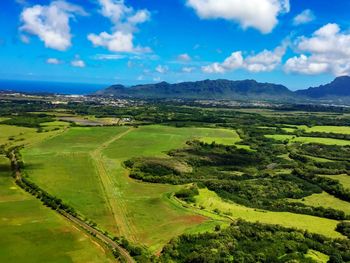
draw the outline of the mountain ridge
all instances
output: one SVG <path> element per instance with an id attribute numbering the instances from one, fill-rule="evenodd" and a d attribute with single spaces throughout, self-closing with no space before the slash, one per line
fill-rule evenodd
<path id="1" fill-rule="evenodd" d="M 97 92 L 96 95 L 111 96 L 136 97 L 141 98 L 172 98 L 203 99 L 225 99 L 250 98 L 257 98 L 261 97 L 265 98 L 272 97 L 278 97 L 282 94 L 286 97 L 291 97 L 293 93 L 289 89 L 282 85 L 270 83 L 260 83 L 254 80 L 249 80 L 235 81 L 223 79 L 219 79 L 217 80 L 206 80 L 191 82 L 185 82 L 173 84 L 163 82 L 152 84 L 137 85 L 130 87 L 126 87 L 120 84 L 111 86 L 103 90 Z"/>
<path id="2" fill-rule="evenodd" d="M 184 82 L 173 84 L 164 81 L 159 83 L 151 84 L 145 84 L 128 87 L 118 84 L 96 92 L 95 95 L 104 96 L 129 97 L 133 98 L 152 99 L 200 99 L 223 100 L 247 99 L 252 100 L 279 100 L 283 101 L 304 100 L 323 100 L 327 99 L 340 100 L 345 100 L 350 102 L 350 76 L 342 76 L 336 78 L 330 83 L 316 87 L 311 87 L 304 90 L 292 91 L 283 85 L 271 83 L 261 83 L 251 79 L 237 81 L 224 79 L 195 81 L 193 82 Z"/>

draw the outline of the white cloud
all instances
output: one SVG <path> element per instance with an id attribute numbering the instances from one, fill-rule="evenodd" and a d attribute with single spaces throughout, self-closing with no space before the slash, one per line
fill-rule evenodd
<path id="1" fill-rule="evenodd" d="M 296 42 L 297 51 L 301 55 L 288 59 L 285 65 L 285 71 L 288 72 L 304 74 L 313 74 L 330 73 L 336 76 L 346 75 L 350 75 L 350 33 L 342 32 L 340 28 L 337 24 L 327 24 L 314 32 L 312 36 L 308 38 L 304 36 L 299 38 Z"/>
<path id="2" fill-rule="evenodd" d="M 297 26 L 298 25 L 306 24 L 314 20 L 315 20 L 315 16 L 313 12 L 309 9 L 306 9 L 298 15 L 293 19 L 293 24 Z"/>
<path id="3" fill-rule="evenodd" d="M 185 62 L 191 61 L 193 59 L 186 53 L 182 54 L 181 54 L 176 58 L 180 61 Z"/>
<path id="4" fill-rule="evenodd" d="M 150 19 L 150 12 L 145 9 L 136 11 L 131 7 L 126 6 L 123 0 L 98 0 L 101 7 L 100 13 L 111 21 L 113 25 L 112 33 L 102 32 L 99 34 L 94 34 L 92 33 L 88 35 L 88 39 L 92 42 L 95 47 L 102 47 L 106 48 L 110 51 L 115 52 L 138 53 L 151 52 L 151 49 L 148 47 L 134 46 L 134 35 L 137 30 L 137 25 L 144 23 Z"/>
<path id="5" fill-rule="evenodd" d="M 72 36 L 70 30 L 69 21 L 77 15 L 87 15 L 85 11 L 80 7 L 66 2 L 62 0 L 54 1 L 48 6 L 38 5 L 26 8 L 21 12 L 20 19 L 22 24 L 20 30 L 29 34 L 36 35 L 44 42 L 46 47 L 62 51 L 67 50 L 71 45 L 71 40 Z"/>
<path id="6" fill-rule="evenodd" d="M 71 60 L 71 65 L 74 67 L 84 68 L 86 66 L 84 61 L 80 59 L 77 58 L 75 59 L 72 61 Z"/>
<path id="7" fill-rule="evenodd" d="M 274 70 L 277 66 L 281 64 L 282 59 L 286 51 L 285 45 L 277 47 L 274 51 L 265 50 L 255 55 L 251 55 L 244 58 L 241 51 L 234 52 L 227 58 L 221 63 L 217 62 L 207 66 L 202 67 L 202 71 L 206 73 L 223 73 L 239 69 L 243 69 L 247 70 L 251 72 L 268 72 Z"/>
<path id="8" fill-rule="evenodd" d="M 328 63 L 319 62 L 310 60 L 311 59 L 304 55 L 300 55 L 299 57 L 297 56 L 288 59 L 285 65 L 285 70 L 288 72 L 292 72 L 304 74 L 309 75 L 319 74 L 327 72 L 329 70 L 329 66 Z"/>
<path id="9" fill-rule="evenodd" d="M 61 61 L 56 58 L 48 58 L 46 61 L 47 64 L 50 64 L 57 65 L 61 63 Z"/>
<path id="10" fill-rule="evenodd" d="M 281 64 L 282 59 L 286 51 L 286 47 L 284 46 L 285 45 L 277 47 L 274 51 L 265 50 L 256 55 L 250 56 L 247 57 L 244 62 L 244 66 L 248 71 L 253 72 L 269 72 L 274 70 L 277 66 Z"/>
<path id="11" fill-rule="evenodd" d="M 217 0 L 187 0 L 187 5 L 194 9 L 199 17 L 203 19 L 218 19 L 218 18 L 235 21 L 241 24 L 242 28 L 247 28 L 251 27 L 259 30 L 263 33 L 270 33 L 277 24 L 278 22 L 278 16 L 282 14 L 290 11 L 290 7 L 289 0 Z"/>
<path id="12" fill-rule="evenodd" d="M 156 70 L 156 72 L 163 74 L 167 73 L 169 70 L 170 69 L 166 66 L 158 65 L 155 70 Z"/>
<path id="13" fill-rule="evenodd" d="M 183 67 L 182 70 L 182 72 L 187 73 L 191 73 L 197 69 L 194 67 Z"/>
<path id="14" fill-rule="evenodd" d="M 154 77 L 153 80 L 155 82 L 161 82 L 162 79 L 159 77 Z"/>

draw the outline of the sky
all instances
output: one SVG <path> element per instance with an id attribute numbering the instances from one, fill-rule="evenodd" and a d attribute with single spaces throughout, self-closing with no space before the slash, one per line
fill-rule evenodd
<path id="1" fill-rule="evenodd" d="M 350 75 L 350 1 L 336 0 L 139 0 L 0 0 L 0 80 L 27 80 L 107 84 L 119 84 L 130 85 L 166 81 L 172 83 L 210 79 L 229 79 L 233 80 L 252 79 L 262 82 L 270 82 L 282 84 L 293 90 L 328 83 L 337 76 Z"/>

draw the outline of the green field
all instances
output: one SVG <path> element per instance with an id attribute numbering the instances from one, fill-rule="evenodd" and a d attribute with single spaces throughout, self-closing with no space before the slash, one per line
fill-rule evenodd
<path id="1" fill-rule="evenodd" d="M 88 235 L 74 226 L 68 221 L 61 216 L 44 206 L 36 199 L 27 193 L 23 192 L 17 185 L 15 185 L 9 171 L 8 160 L 0 155 L 0 237 L 0 262 L 55 262 L 59 263 L 68 262 L 114 262 L 112 255 Z"/>
<path id="2" fill-rule="evenodd" d="M 93 220 L 103 227 L 115 234 L 123 235 L 135 242 L 147 245 L 152 251 L 157 251 L 174 236 L 178 235 L 207 220 L 207 218 L 189 212 L 169 200 L 168 194 L 178 190 L 180 186 L 159 185 L 136 182 L 128 177 L 128 173 L 122 166 L 123 161 L 135 157 L 148 156 L 157 157 L 166 157 L 166 151 L 186 146 L 185 141 L 193 139 L 203 139 L 211 143 L 211 140 L 224 143 L 232 143 L 239 139 L 234 131 L 219 129 L 197 128 L 177 128 L 153 125 L 141 127 L 136 129 L 124 127 L 71 128 L 65 133 L 23 151 L 24 160 L 27 168 L 26 172 L 34 182 L 71 205 L 84 215 Z"/>
<path id="3" fill-rule="evenodd" d="M 197 204 L 210 211 L 217 209 L 223 214 L 229 215 L 232 219 L 236 219 L 240 218 L 252 222 L 258 222 L 270 224 L 277 224 L 283 226 L 307 230 L 313 233 L 317 233 L 334 238 L 343 236 L 335 230 L 338 221 L 329 219 L 286 212 L 274 212 L 246 207 L 230 202 L 225 202 L 213 192 L 206 189 L 200 189 L 200 195 L 196 199 Z"/>
<path id="4" fill-rule="evenodd" d="M 330 138 L 310 137 L 299 137 L 292 135 L 281 135 L 275 134 L 277 135 L 264 135 L 268 138 L 270 138 L 279 141 L 284 141 L 288 140 L 290 142 L 309 143 L 318 143 L 328 145 L 333 145 L 346 146 L 350 145 L 350 141 L 348 140 L 334 139 Z"/>
<path id="5" fill-rule="evenodd" d="M 350 189 L 350 175 L 345 174 L 343 175 L 321 175 L 319 176 L 324 176 L 332 179 L 337 180 L 342 184 L 344 188 Z"/>
<path id="6" fill-rule="evenodd" d="M 347 215 L 350 215 L 350 203 L 339 199 L 325 192 L 320 193 L 322 194 L 314 194 L 312 195 L 299 200 L 298 201 L 303 203 L 306 205 L 317 207 L 321 206 L 327 208 L 332 208 L 338 210 L 344 211 Z M 290 199 L 290 201 L 295 202 L 296 200 L 294 199 Z"/>
<path id="7" fill-rule="evenodd" d="M 317 126 L 309 127 L 305 125 L 298 125 L 292 126 L 294 125 L 287 125 L 292 127 L 288 128 L 282 128 L 284 131 L 291 132 L 291 133 L 296 131 L 298 130 L 302 130 L 308 133 L 316 132 L 327 133 L 347 134 L 349 135 L 350 133 L 350 127 L 346 126 Z"/>
<path id="8" fill-rule="evenodd" d="M 4 125 L 0 125 L 0 145 L 6 145 L 7 147 L 24 145 L 26 146 L 34 144 L 42 141 L 46 139 L 58 135 L 61 131 L 53 131 L 52 129 L 58 126 L 51 126 L 51 131 L 47 132 L 38 133 L 36 129 L 16 126 Z"/>
<path id="9" fill-rule="evenodd" d="M 310 128 L 308 127 L 305 128 L 306 133 L 307 132 L 318 132 L 331 133 L 346 134 L 350 134 L 350 127 L 344 126 L 314 126 Z"/>
<path id="10" fill-rule="evenodd" d="M 307 258 L 308 257 L 317 262 L 318 263 L 326 263 L 328 262 L 330 258 L 329 256 L 322 253 L 318 251 L 313 250 L 309 250 L 307 254 Z"/>

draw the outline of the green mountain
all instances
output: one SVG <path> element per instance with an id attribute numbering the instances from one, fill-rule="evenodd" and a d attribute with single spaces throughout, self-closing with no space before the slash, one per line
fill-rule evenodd
<path id="1" fill-rule="evenodd" d="M 339 98 L 350 97 L 350 77 L 348 76 L 343 76 L 335 79 L 335 80 L 328 84 L 317 87 L 310 88 L 305 90 L 301 90 L 296 92 L 298 95 L 305 96 L 310 98 L 321 99 L 338 97 Z"/>
<path id="2" fill-rule="evenodd" d="M 96 95 L 107 96 L 125 97 L 144 98 L 167 98 L 176 99 L 180 98 L 185 99 L 253 99 L 276 100 L 293 98 L 294 93 L 285 87 L 286 86 L 267 83 L 259 83 L 254 80 L 233 81 L 229 80 L 203 80 L 205 81 L 190 82 L 186 82 L 174 84 L 170 84 L 166 82 L 162 82 L 156 84 L 138 85 L 130 87 L 126 87 L 122 85 L 115 85 L 111 86 L 106 89 L 97 92 Z"/>

